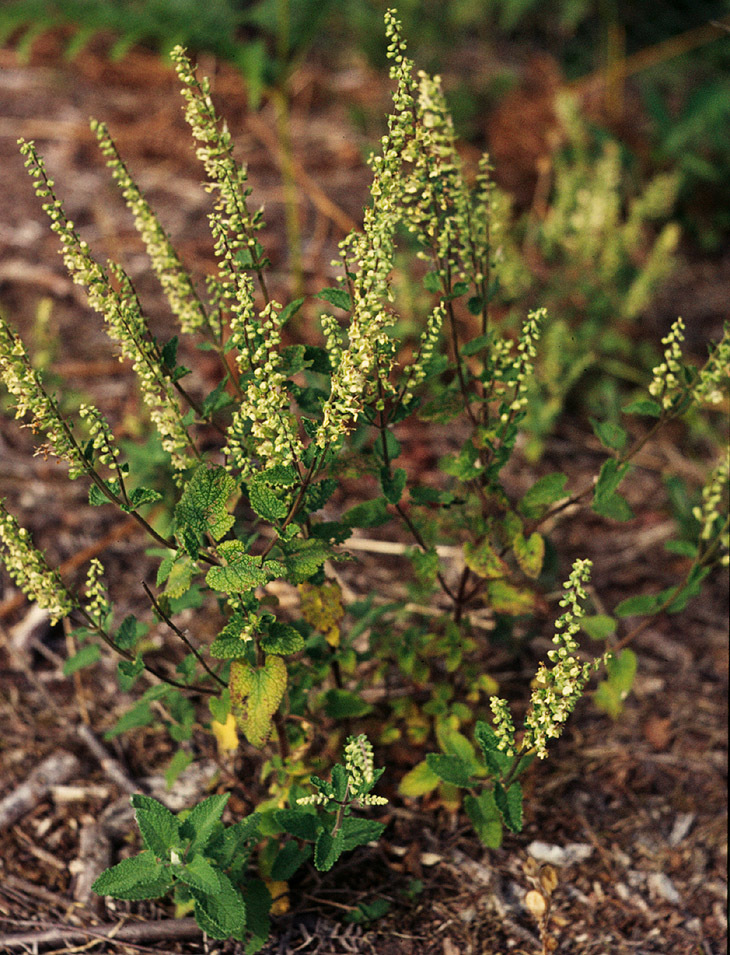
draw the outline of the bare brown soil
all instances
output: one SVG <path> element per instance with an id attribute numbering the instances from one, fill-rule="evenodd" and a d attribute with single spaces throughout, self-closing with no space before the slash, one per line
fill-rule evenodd
<path id="1" fill-rule="evenodd" d="M 719 577 L 679 616 L 657 619 L 634 641 L 640 672 L 622 718 L 614 723 L 586 698 L 548 761 L 530 770 L 525 831 L 489 853 L 480 846 L 463 817 L 432 800 L 404 801 L 391 789 L 386 836 L 378 848 L 359 850 L 327 876 L 310 871 L 292 882 L 289 911 L 277 917 L 267 955 L 356 953 L 441 955 L 541 952 L 536 923 L 524 906 L 528 849 L 541 860 L 559 862 L 549 929 L 559 951 L 576 955 L 719 955 L 726 947 L 727 790 L 727 576 Z M 127 367 L 118 363 L 98 321 L 67 277 L 16 148 L 17 137 L 36 140 L 72 216 L 97 254 L 123 258 L 161 335 L 173 332 L 131 224 L 88 131 L 88 116 L 103 118 L 190 267 L 199 275 L 213 268 L 205 218 L 208 206 L 171 71 L 151 54 L 135 50 L 121 65 L 110 65 L 97 47 L 69 65 L 53 37 L 38 44 L 28 65 L 0 49 L 0 307 L 51 365 L 50 374 L 71 398 L 90 394 L 122 434 L 133 435 L 138 403 Z M 171 745 L 150 729 L 134 731 L 99 749 L 94 747 L 122 709 L 111 661 L 69 680 L 60 674 L 70 638 L 34 613 L 3 576 L 0 585 L 0 799 L 19 791 L 40 763 L 62 751 L 75 756 L 66 772 L 36 788 L 22 816 L 0 833 L 0 951 L 32 951 L 34 941 L 55 951 L 237 952 L 235 943 L 206 943 L 165 904 L 84 902 L 84 867 L 105 847 L 93 846 L 94 825 L 111 806 L 119 813 L 116 828 L 107 817 L 109 863 L 135 849 L 133 824 L 123 804 L 135 787 L 156 794 Z M 361 67 L 332 75 L 311 66 L 298 73 L 292 123 L 301 191 L 306 290 L 331 284 L 330 263 L 343 232 L 360 217 L 369 177 L 362 159 L 368 141 L 354 131 L 346 110 L 354 100 L 367 107 L 387 103 L 387 83 Z M 151 578 L 153 563 L 133 522 L 85 504 L 86 490 L 53 461 L 32 456 L 32 435 L 0 416 L 0 491 L 71 582 L 80 583 L 85 562 L 103 547 L 113 595 L 123 611 L 148 615 L 140 581 Z M 593 558 L 597 592 L 609 608 L 624 597 L 676 581 L 684 565 L 661 549 L 672 528 L 658 477 L 669 466 L 696 483 L 694 459 L 667 440 L 649 445 L 629 492 L 644 517 L 613 527 L 583 514 L 557 532 L 566 567 L 573 555 Z M 250 114 L 238 75 L 212 61 L 204 63 L 266 215 L 274 287 L 288 295 L 283 204 L 271 116 Z M 715 332 L 728 303 L 730 268 L 727 261 L 686 265 L 649 318 L 651 328 L 690 310 L 695 328 Z M 205 775 L 183 777 L 182 804 L 201 798 L 211 778 L 218 791 L 231 790 L 231 818 L 250 809 L 258 765 L 254 751 L 244 747 L 232 762 L 221 761 L 209 736 L 201 729 L 192 740 Z M 546 634 L 516 654 L 484 645 L 485 663 L 507 692 L 520 699 L 547 644 Z M 594 471 L 599 451 L 578 421 L 565 427 L 549 444 L 544 466 L 563 468 L 573 479 Z M 363 553 L 357 563 L 344 565 L 341 576 L 356 596 L 391 588 L 399 573 L 398 557 Z M 391 903 L 386 916 L 363 926 L 343 920 L 361 904 L 380 898 Z M 429 468 L 417 434 L 403 434 L 406 467 Z M 390 752 L 399 772 L 424 757 L 420 749 L 403 745 Z M 124 940 L 100 940 L 93 932 L 110 924 L 126 926 Z M 160 632 L 160 657 L 181 652 Z M 517 487 L 530 481 L 529 473 L 517 467 L 510 476 Z M 210 370 L 196 359 L 196 383 L 202 387 Z M 61 934 L 63 926 L 80 929 L 74 940 Z M 346 506 L 347 484 L 336 506 Z"/>

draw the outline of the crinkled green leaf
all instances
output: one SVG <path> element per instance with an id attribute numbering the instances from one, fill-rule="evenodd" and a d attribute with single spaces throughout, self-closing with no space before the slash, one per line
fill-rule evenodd
<path id="1" fill-rule="evenodd" d="M 645 595 L 637 595 L 626 599 L 620 602 L 614 610 L 614 614 L 618 617 L 639 616 L 650 615 L 656 612 L 660 603 L 660 595 L 654 594 L 647 594 Z"/>
<path id="2" fill-rule="evenodd" d="M 478 720 L 475 726 L 474 736 L 482 751 L 488 769 L 491 775 L 500 777 L 512 760 L 499 748 L 499 740 L 493 728 L 488 723 Z"/>
<path id="3" fill-rule="evenodd" d="M 221 539 L 234 524 L 234 516 L 227 511 L 228 501 L 235 489 L 235 482 L 229 473 L 222 467 L 209 468 L 206 464 L 201 464 L 186 483 L 183 493 L 175 509 L 175 516 L 178 527 L 187 531 L 189 536 L 201 541 L 207 533 L 216 541 Z M 198 555 L 189 549 L 192 557 Z"/>
<path id="4" fill-rule="evenodd" d="M 266 743 L 271 732 L 273 715 L 277 710 L 285 693 L 287 682 L 287 672 L 285 663 L 280 656 L 267 655 L 263 667 L 253 667 L 244 661 L 234 660 L 231 665 L 230 688 L 233 711 L 239 725 L 248 740 L 255 746 L 260 748 Z"/>
<path id="5" fill-rule="evenodd" d="M 235 659 L 245 657 L 251 645 L 251 636 L 245 628 L 248 622 L 246 617 L 239 613 L 234 613 L 209 648 L 210 655 L 217 659 Z"/>
<path id="6" fill-rule="evenodd" d="M 266 520 L 271 521 L 282 519 L 288 515 L 289 505 L 284 501 L 268 486 L 261 481 L 248 485 L 248 494 L 251 507 L 258 516 Z"/>
<path id="7" fill-rule="evenodd" d="M 116 865 L 104 871 L 93 883 L 92 890 L 98 895 L 130 900 L 158 898 L 166 893 L 173 883 L 172 877 L 167 867 L 157 861 L 153 852 L 147 850 L 137 855 L 123 860 Z"/>
<path id="8" fill-rule="evenodd" d="M 160 858 L 168 858 L 170 849 L 178 846 L 180 840 L 179 823 L 174 814 L 157 800 L 138 794 L 131 796 L 131 803 L 135 810 L 135 815 L 145 847 L 151 850 Z"/>
<path id="9" fill-rule="evenodd" d="M 494 795 L 496 804 L 502 816 L 505 825 L 510 831 L 517 833 L 522 830 L 523 822 L 522 808 L 523 802 L 521 783 L 515 782 L 506 791 L 500 782 L 495 782 Z"/>
<path id="10" fill-rule="evenodd" d="M 243 593 L 265 584 L 273 577 L 270 568 L 271 562 L 262 565 L 261 558 L 252 556 L 247 553 L 245 545 L 239 540 L 223 541 L 218 547 L 218 553 L 227 563 L 223 566 L 216 566 L 211 568 L 206 575 L 206 582 L 211 589 L 227 593 Z"/>
<path id="11" fill-rule="evenodd" d="M 372 712 L 372 706 L 366 702 L 356 692 L 334 688 L 325 692 L 323 699 L 326 714 L 336 720 L 360 717 Z"/>
<path id="12" fill-rule="evenodd" d="M 176 877 L 185 884 L 203 894 L 215 894 L 219 888 L 218 872 L 206 858 L 200 854 L 196 854 L 176 872 Z"/>
<path id="13" fill-rule="evenodd" d="M 283 655 L 295 653 L 302 649 L 304 645 L 304 638 L 293 626 L 277 621 L 270 624 L 268 632 L 261 637 L 259 643 L 261 649 L 268 653 Z"/>
<path id="14" fill-rule="evenodd" d="M 326 560 L 332 556 L 332 551 L 325 541 L 315 538 L 309 538 L 298 541 L 289 549 L 283 559 L 287 577 L 290 582 L 296 584 L 303 583 L 315 574 Z"/>
<path id="15" fill-rule="evenodd" d="M 190 847 L 191 851 L 202 851 L 221 818 L 230 793 L 223 793 L 210 796 L 194 806 L 185 819 L 180 831 L 182 836 L 187 839 L 191 839 Z"/>
<path id="16" fill-rule="evenodd" d="M 153 503 L 162 500 L 162 494 L 155 489 L 143 487 L 137 487 L 129 494 L 130 502 L 132 509 L 136 509 L 146 504 Z"/>
<path id="17" fill-rule="evenodd" d="M 341 827 L 333 837 L 329 831 L 323 830 L 319 835 L 315 847 L 314 862 L 316 868 L 320 871 L 329 871 L 338 859 L 344 850 L 344 833 Z"/>
<path id="18" fill-rule="evenodd" d="M 341 517 L 341 522 L 350 527 L 366 528 L 378 526 L 387 523 L 390 519 L 384 497 L 379 497 L 362 503 L 351 508 Z"/>
<path id="19" fill-rule="evenodd" d="M 194 916 L 199 925 L 207 934 L 216 939 L 241 938 L 246 925 L 246 905 L 241 895 L 235 888 L 228 877 L 219 870 L 210 866 L 210 870 L 216 878 L 217 884 L 213 892 L 203 891 L 190 884 L 192 879 L 186 882 L 195 900 Z"/>
<path id="20" fill-rule="evenodd" d="M 282 881 L 288 881 L 294 874 L 312 855 L 312 849 L 309 845 L 301 847 L 294 841 L 288 841 L 279 852 L 272 866 L 270 875 L 273 880 Z"/>
<path id="21" fill-rule="evenodd" d="M 314 841 L 322 828 L 322 822 L 316 813 L 305 809 L 284 809 L 275 811 L 274 816 L 275 821 L 284 830 L 300 839 Z"/>
<path id="22" fill-rule="evenodd" d="M 468 788 L 471 783 L 471 775 L 469 765 L 457 756 L 453 755 L 428 753 L 426 759 L 429 769 L 443 781 L 462 788 Z"/>
<path id="23" fill-rule="evenodd" d="M 348 292 L 342 288 L 326 288 L 317 293 L 316 297 L 328 302 L 338 308 L 346 311 L 350 311 L 352 307 L 350 296 Z"/>
<path id="24" fill-rule="evenodd" d="M 255 878 L 247 882 L 245 890 L 246 900 L 246 931 L 251 936 L 247 942 L 245 948 L 246 955 L 253 955 L 261 949 L 268 938 L 271 928 L 269 915 L 272 903 L 272 897 L 263 881 Z"/>
<path id="25" fill-rule="evenodd" d="M 501 815 L 496 804 L 493 792 L 485 788 L 476 797 L 469 794 L 465 795 L 463 804 L 465 812 L 469 818 L 480 841 L 488 848 L 499 848 L 502 842 L 503 828 Z"/>
<path id="26" fill-rule="evenodd" d="M 344 837 L 343 846 L 343 851 L 349 851 L 357 847 L 379 839 L 386 826 L 378 821 L 353 816 L 343 818 L 342 827 Z"/>

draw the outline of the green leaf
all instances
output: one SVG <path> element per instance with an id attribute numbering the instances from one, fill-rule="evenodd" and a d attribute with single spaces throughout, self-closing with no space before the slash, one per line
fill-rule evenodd
<path id="1" fill-rule="evenodd" d="M 249 502 L 254 512 L 265 520 L 272 521 L 285 518 L 289 511 L 289 505 L 280 499 L 272 489 L 262 482 L 252 482 L 248 487 Z"/>
<path id="2" fill-rule="evenodd" d="M 278 854 L 272 866 L 270 875 L 272 880 L 283 881 L 288 881 L 294 874 L 312 855 L 312 848 L 308 846 L 300 847 L 294 840 L 285 844 Z"/>
<path id="3" fill-rule="evenodd" d="M 396 505 L 399 503 L 405 487 L 407 478 L 407 474 L 404 468 L 398 468 L 391 474 L 389 468 L 383 467 L 380 473 L 381 486 L 385 497 L 389 503 Z"/>
<path id="4" fill-rule="evenodd" d="M 219 886 L 218 873 L 211 863 L 202 855 L 196 853 L 176 874 L 177 878 L 183 883 L 205 895 L 213 895 L 217 893 Z"/>
<path id="5" fill-rule="evenodd" d="M 293 626 L 276 621 L 269 625 L 268 633 L 260 637 L 260 648 L 266 652 L 282 655 L 295 653 L 304 647 L 304 638 Z"/>
<path id="6" fill-rule="evenodd" d="M 101 656 L 100 646 L 94 642 L 83 647 L 75 654 L 64 662 L 63 667 L 63 675 L 68 676 L 74 673 L 97 662 Z"/>
<path id="7" fill-rule="evenodd" d="M 174 599 L 178 598 L 188 591 L 194 575 L 198 569 L 196 562 L 186 553 L 181 551 L 173 561 L 170 567 L 164 592 L 169 598 Z"/>
<path id="8" fill-rule="evenodd" d="M 129 900 L 152 899 L 164 895 L 172 885 L 172 877 L 167 867 L 156 861 L 153 851 L 147 850 L 137 855 L 123 860 L 116 865 L 104 871 L 95 881 L 92 886 L 92 891 L 99 895 Z"/>
<path id="9" fill-rule="evenodd" d="M 351 311 L 352 305 L 349 293 L 344 288 L 326 288 L 317 293 L 316 297 L 325 301 L 344 311 Z"/>
<path id="10" fill-rule="evenodd" d="M 468 788 L 471 784 L 471 773 L 468 764 L 457 756 L 453 755 L 428 753 L 426 760 L 429 769 L 443 781 L 462 788 Z"/>
<path id="11" fill-rule="evenodd" d="M 226 561 L 226 565 L 213 567 L 209 570 L 206 576 L 206 582 L 212 589 L 227 593 L 242 593 L 254 589 L 267 583 L 273 576 L 267 564 L 262 565 L 261 558 L 252 556 L 247 553 L 245 545 L 239 540 L 223 541 L 218 547 L 218 553 Z"/>
<path id="12" fill-rule="evenodd" d="M 635 653 L 626 647 L 618 655 L 612 654 L 608 659 L 606 665 L 607 677 L 599 683 L 594 694 L 594 700 L 597 706 L 608 714 L 612 719 L 617 719 L 623 711 L 623 705 L 632 688 L 637 668 L 637 659 Z"/>
<path id="13" fill-rule="evenodd" d="M 137 794 L 131 796 L 131 803 L 134 808 L 137 822 L 145 847 L 154 852 L 156 856 L 163 859 L 168 858 L 170 849 L 178 846 L 180 841 L 179 824 L 177 819 L 169 809 L 153 798 Z"/>
<path id="14" fill-rule="evenodd" d="M 652 416 L 657 418 L 661 416 L 662 410 L 660 405 L 655 401 L 647 399 L 637 399 L 628 404 L 622 409 L 624 413 L 628 414 Z"/>
<path id="15" fill-rule="evenodd" d="M 133 490 L 129 495 L 130 503 L 133 509 L 137 509 L 143 505 L 156 502 L 162 500 L 162 494 L 158 491 L 151 488 L 139 487 Z"/>
<path id="16" fill-rule="evenodd" d="M 332 551 L 326 542 L 317 538 L 307 538 L 293 543 L 283 559 L 288 582 L 297 584 L 305 582 L 317 572 L 324 562 L 332 556 Z"/>
<path id="17" fill-rule="evenodd" d="M 132 708 L 122 715 L 113 728 L 104 733 L 104 739 L 107 740 L 111 739 L 130 729 L 151 724 L 155 719 L 148 702 L 143 700 L 136 704 Z"/>
<path id="18" fill-rule="evenodd" d="M 621 452 L 626 445 L 628 438 L 627 432 L 620 426 L 610 422 L 600 422 L 593 418 L 588 418 L 596 435 L 604 447 Z"/>
<path id="19" fill-rule="evenodd" d="M 192 541 L 202 541 L 206 533 L 218 542 L 234 524 L 234 516 L 227 511 L 228 501 L 236 487 L 234 480 L 223 467 L 210 468 L 202 463 L 187 482 L 175 510 L 175 516 L 178 527 L 187 533 L 183 535 L 186 548 L 192 557 L 197 557 L 197 548 L 191 547 Z"/>
<path id="20" fill-rule="evenodd" d="M 293 300 L 282 309 L 279 315 L 279 320 L 282 325 L 289 321 L 300 309 L 305 300 L 304 298 L 300 298 Z"/>
<path id="21" fill-rule="evenodd" d="M 314 862 L 316 868 L 320 871 L 329 871 L 338 859 L 344 850 L 344 833 L 341 827 L 333 837 L 329 831 L 323 830 L 319 835 L 315 847 Z"/>
<path id="22" fill-rule="evenodd" d="M 217 939 L 240 938 L 246 925 L 246 906 L 242 897 L 225 874 L 211 866 L 209 871 L 215 876 L 217 884 L 213 892 L 202 891 L 190 883 L 202 874 L 202 867 L 199 863 L 200 868 L 191 877 L 188 869 L 186 883 L 190 888 L 195 901 L 194 915 L 200 927 L 210 936 Z"/>
<path id="23" fill-rule="evenodd" d="M 496 782 L 494 791 L 495 802 L 502 816 L 505 825 L 510 831 L 517 833 L 521 831 L 523 826 L 522 807 L 523 799 L 521 784 L 515 781 L 506 792 L 501 782 Z"/>
<path id="24" fill-rule="evenodd" d="M 269 915 L 272 903 L 272 898 L 264 882 L 258 879 L 252 879 L 246 883 L 246 930 L 252 937 L 247 943 L 245 949 L 246 955 L 253 955 L 261 949 L 268 938 L 271 928 Z"/>
<path id="25" fill-rule="evenodd" d="M 190 851 L 203 851 L 211 835 L 220 821 L 230 793 L 223 793 L 210 796 L 195 806 L 186 817 L 180 831 L 182 837 L 192 840 L 190 844 Z"/>
<path id="26" fill-rule="evenodd" d="M 442 287 L 441 278 L 438 272 L 433 271 L 427 273 L 424 277 L 423 282 L 425 289 L 430 292 L 435 293 L 442 291 Z"/>
<path id="27" fill-rule="evenodd" d="M 343 819 L 342 828 L 344 839 L 343 851 L 349 851 L 357 847 L 379 839 L 386 826 L 378 821 L 359 817 L 350 816 Z"/>
<path id="28" fill-rule="evenodd" d="M 124 692 L 128 692 L 132 688 L 139 676 L 144 671 L 144 662 L 141 655 L 137 655 L 133 661 L 124 660 L 120 660 L 117 665 L 117 677 L 120 689 Z"/>
<path id="29" fill-rule="evenodd" d="M 255 668 L 243 661 L 235 660 L 231 663 L 230 686 L 232 706 L 239 725 L 249 741 L 258 748 L 262 747 L 268 739 L 272 728 L 272 718 L 283 698 L 287 683 L 287 672 L 285 663 L 280 656 L 266 655 L 264 666 Z"/>
<path id="30" fill-rule="evenodd" d="M 352 718 L 358 718 L 372 712 L 372 706 L 364 701 L 356 692 L 332 688 L 325 692 L 323 698 L 325 713 L 330 717 L 337 720 Z"/>
<path id="31" fill-rule="evenodd" d="M 432 770 L 426 761 L 422 761 L 415 766 L 402 778 L 398 788 L 399 793 L 403 796 L 412 798 L 416 798 L 432 791 L 437 787 L 440 781 L 440 777 Z"/>
<path id="32" fill-rule="evenodd" d="M 305 809 L 282 809 L 274 812 L 274 821 L 285 831 L 298 838 L 309 841 L 315 841 L 322 828 L 322 823 L 316 813 Z"/>
<path id="33" fill-rule="evenodd" d="M 147 632 L 148 628 L 146 624 L 137 621 L 134 615 L 128 615 L 122 622 L 114 637 L 114 641 L 117 647 L 125 650 L 129 650 L 136 644 L 137 640 Z"/>
<path id="34" fill-rule="evenodd" d="M 502 842 L 503 828 L 502 819 L 492 791 L 484 788 L 477 797 L 467 794 L 463 800 L 464 809 L 472 824 L 476 833 L 482 844 L 489 848 L 499 848 Z"/>
<path id="35" fill-rule="evenodd" d="M 485 537 L 477 545 L 467 541 L 463 547 L 464 557 L 467 567 L 480 577 L 490 579 L 503 578 L 509 574 L 509 567 L 497 553 L 489 539 Z"/>
<path id="36" fill-rule="evenodd" d="M 594 489 L 594 504 L 612 497 L 615 493 L 626 475 L 629 468 L 629 464 L 621 464 L 614 458 L 608 458 L 601 467 L 598 480 Z"/>
<path id="37" fill-rule="evenodd" d="M 175 782 L 184 771 L 192 762 L 194 758 L 193 754 L 184 749 L 180 748 L 175 753 L 169 763 L 165 771 L 165 782 L 167 790 L 171 789 Z"/>
<path id="38" fill-rule="evenodd" d="M 688 580 L 681 589 L 677 592 L 672 601 L 666 608 L 667 613 L 672 614 L 678 613 L 685 609 L 690 600 L 700 595 L 702 582 L 710 571 L 710 566 L 704 567 L 695 566 L 691 571 Z M 673 588 L 669 588 L 668 591 L 663 592 L 661 596 L 663 598 L 662 603 L 666 600 Z"/>
<path id="39" fill-rule="evenodd" d="M 664 543 L 664 549 L 669 552 L 677 555 L 687 557 L 693 559 L 697 556 L 698 550 L 698 545 L 694 542 L 683 540 L 669 540 Z"/>
<path id="40" fill-rule="evenodd" d="M 644 595 L 639 595 L 625 599 L 614 609 L 614 615 L 618 617 L 639 616 L 651 615 L 656 612 L 661 602 L 661 595 L 653 594 L 648 594 Z"/>
<path id="41" fill-rule="evenodd" d="M 605 640 L 616 631 L 616 620 L 611 616 L 603 614 L 582 617 L 579 622 L 582 630 L 593 640 Z"/>
<path id="42" fill-rule="evenodd" d="M 367 528 L 379 526 L 386 523 L 391 519 L 387 509 L 387 503 L 385 497 L 380 497 L 362 503 L 351 508 L 340 518 L 341 523 L 350 527 Z"/>
<path id="43" fill-rule="evenodd" d="M 630 520 L 635 516 L 633 511 L 624 497 L 621 494 L 615 493 L 609 497 L 594 501 L 592 508 L 595 512 L 605 517 L 622 522 Z"/>
<path id="44" fill-rule="evenodd" d="M 533 532 L 527 540 L 520 531 L 513 540 L 513 549 L 519 566 L 526 575 L 534 579 L 538 578 L 542 570 L 545 552 L 545 540 L 538 532 Z"/>
<path id="45" fill-rule="evenodd" d="M 481 749 L 488 769 L 492 776 L 501 776 L 511 762 L 511 758 L 505 755 L 503 751 L 499 749 L 499 740 L 493 728 L 487 723 L 483 721 L 477 721 L 474 732 L 475 738 Z"/>
<path id="46" fill-rule="evenodd" d="M 567 481 L 567 475 L 560 473 L 552 473 L 541 478 L 526 492 L 518 506 L 518 510 L 526 517 L 530 519 L 538 519 L 546 512 L 551 505 L 568 496 L 565 490 L 565 485 Z"/>
<path id="47" fill-rule="evenodd" d="M 210 655 L 217 659 L 233 659 L 242 658 L 246 656 L 251 646 L 251 638 L 247 629 L 248 621 L 246 617 L 239 613 L 234 613 L 229 621 L 210 646 L 209 651 Z"/>

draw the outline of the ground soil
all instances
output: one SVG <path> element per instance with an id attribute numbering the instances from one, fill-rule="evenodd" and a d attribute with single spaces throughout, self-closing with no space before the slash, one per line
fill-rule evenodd
<path id="1" fill-rule="evenodd" d="M 462 816 L 435 800 L 403 800 L 391 789 L 386 836 L 378 847 L 358 850 L 331 874 L 306 873 L 291 884 L 290 910 L 277 917 L 268 952 L 456 955 L 543 951 L 537 924 L 525 906 L 527 857 L 558 863 L 559 879 L 549 916 L 549 932 L 558 952 L 592 955 L 664 953 L 718 955 L 726 946 L 726 872 L 727 576 L 719 575 L 681 615 L 656 619 L 632 642 L 640 663 L 635 689 L 616 722 L 584 699 L 550 759 L 529 771 L 525 830 L 487 853 Z M 66 274 L 17 152 L 17 138 L 35 139 L 81 233 L 99 255 L 123 257 L 160 335 L 174 333 L 132 227 L 88 132 L 88 116 L 103 118 L 190 267 L 200 276 L 213 268 L 206 228 L 207 205 L 171 71 L 150 53 L 136 49 L 120 64 L 109 64 L 100 43 L 71 64 L 63 60 L 59 36 L 39 40 L 27 64 L 11 50 L 0 50 L 0 302 L 4 313 L 33 343 L 34 351 L 72 402 L 89 393 L 122 433 L 134 438 L 138 404 L 129 374 Z M 50 628 L 2 576 L 0 587 L 0 799 L 14 792 L 41 761 L 65 749 L 79 759 L 70 776 L 44 793 L 0 838 L 0 949 L 30 951 L 37 933 L 63 925 L 84 929 L 73 943 L 59 936 L 47 943 L 55 950 L 76 951 L 80 942 L 97 951 L 235 952 L 236 944 L 179 938 L 94 941 L 94 925 L 162 923 L 175 915 L 167 904 L 77 902 L 83 835 L 108 807 L 127 797 L 124 780 L 154 793 L 172 749 L 153 730 L 137 730 L 105 745 L 122 774 L 77 731 L 91 726 L 98 741 L 121 711 L 112 662 L 68 680 L 60 674 L 69 639 L 61 627 Z M 332 73 L 311 65 L 298 71 L 292 120 L 302 208 L 305 289 L 313 292 L 332 283 L 330 264 L 343 231 L 361 216 L 369 175 L 362 159 L 370 140 L 351 123 L 350 106 L 376 111 L 387 102 L 387 83 L 362 65 Z M 148 613 L 139 581 L 153 579 L 153 564 L 133 523 L 85 504 L 86 491 L 52 460 L 32 456 L 33 436 L 0 417 L 0 490 L 70 582 L 80 582 L 85 562 L 103 548 L 112 594 L 124 612 Z M 661 488 L 660 472 L 671 466 L 696 485 L 700 468 L 672 437 L 649 445 L 629 494 L 644 516 L 616 526 L 582 514 L 555 533 L 566 567 L 575 555 L 594 559 L 596 592 L 608 607 L 640 590 L 669 586 L 685 566 L 660 547 L 673 530 Z M 203 63 L 266 213 L 274 292 L 288 296 L 283 195 L 270 113 L 251 114 L 240 78 L 211 59 Z M 698 343 L 728 314 L 730 260 L 689 259 L 646 319 L 648 330 L 661 329 L 678 313 L 690 314 Z M 231 790 L 231 819 L 249 807 L 258 763 L 249 747 L 229 761 L 219 759 L 211 738 L 201 729 L 192 741 L 205 773 L 186 782 L 180 799 L 199 799 L 212 777 L 219 791 Z M 593 470 L 601 454 L 582 421 L 568 422 L 548 444 L 543 467 L 568 471 L 572 481 Z M 507 692 L 519 699 L 546 648 L 549 626 L 518 653 L 485 646 L 485 663 Z M 400 573 L 399 557 L 363 553 L 340 573 L 355 597 L 392 588 Z M 346 921 L 360 903 L 389 901 L 387 914 L 365 925 Z M 430 468 L 417 434 L 403 434 L 405 467 Z M 400 771 L 424 757 L 421 748 L 402 744 L 388 756 Z M 133 824 L 123 812 L 113 859 L 134 848 Z M 522 465 L 509 476 L 517 488 L 533 479 Z M 193 383 L 202 388 L 211 369 L 197 361 Z M 344 486 L 336 505 L 344 508 L 357 487 Z M 19 933 L 28 947 L 11 948 L 9 936 Z M 398 531 L 386 528 L 380 536 L 398 542 Z"/>

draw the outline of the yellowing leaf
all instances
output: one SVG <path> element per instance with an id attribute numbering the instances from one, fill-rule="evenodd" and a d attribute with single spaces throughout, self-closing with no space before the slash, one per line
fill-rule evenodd
<path id="1" fill-rule="evenodd" d="M 302 615 L 305 621 L 325 636 L 328 643 L 333 647 L 339 645 L 340 636 L 339 623 L 344 615 L 344 610 L 342 604 L 342 594 L 339 584 L 335 581 L 327 581 L 321 585 L 313 585 L 305 582 L 299 585 Z"/>
<path id="2" fill-rule="evenodd" d="M 273 902 L 270 912 L 271 916 L 277 916 L 285 914 L 289 911 L 290 907 L 289 892 L 289 887 L 287 881 L 264 880 Z"/>
<path id="3" fill-rule="evenodd" d="M 489 582 L 487 589 L 486 601 L 487 605 L 497 612 L 515 616 L 529 613 L 533 610 L 535 601 L 534 595 L 529 591 L 520 589 L 502 580 L 494 580 Z"/>
<path id="4" fill-rule="evenodd" d="M 283 698 L 287 683 L 287 672 L 285 663 L 280 656 L 266 655 L 264 666 L 254 668 L 245 661 L 235 660 L 231 663 L 230 682 L 230 690 L 231 700 L 237 724 L 251 744 L 260 749 L 267 741 L 272 730 L 272 718 Z"/>
<path id="5" fill-rule="evenodd" d="M 211 728 L 216 738 L 219 752 L 222 756 L 237 749 L 239 744 L 235 718 L 233 713 L 229 713 L 224 724 L 215 720 L 211 723 Z"/>
<path id="6" fill-rule="evenodd" d="M 480 543 L 474 544 L 468 542 L 464 544 L 464 557 L 467 567 L 480 577 L 491 579 L 502 578 L 508 574 L 509 570 L 506 564 L 493 548 L 489 540 L 485 537 Z"/>
<path id="7" fill-rule="evenodd" d="M 430 792 L 438 786 L 440 780 L 436 773 L 431 770 L 426 761 L 423 761 L 411 769 L 402 779 L 398 788 L 401 795 L 408 797 L 417 797 Z"/>
<path id="8" fill-rule="evenodd" d="M 543 537 L 535 531 L 527 540 L 521 532 L 514 539 L 513 544 L 515 556 L 520 567 L 526 575 L 532 578 L 537 578 L 541 574 L 545 551 L 545 542 Z"/>

